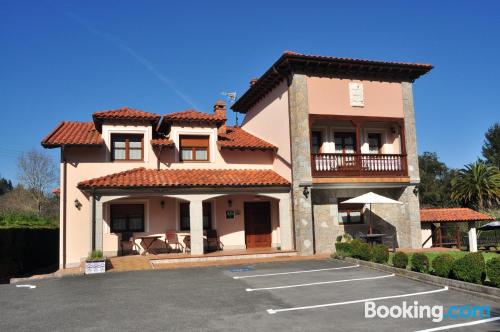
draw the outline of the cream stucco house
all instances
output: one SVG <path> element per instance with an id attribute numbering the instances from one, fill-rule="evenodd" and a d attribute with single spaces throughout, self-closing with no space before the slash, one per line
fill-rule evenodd
<path id="1" fill-rule="evenodd" d="M 162 115 L 129 108 L 96 112 L 89 122 L 62 122 L 41 142 L 45 148 L 61 147 L 61 223 L 60 266 L 76 266 L 93 249 L 101 249 L 107 255 L 121 254 L 123 234 L 132 234 L 137 246 L 142 248 L 141 236 L 159 236 L 153 245 L 160 247 L 167 231 L 175 232 L 190 250 L 191 255 L 203 255 L 207 250 L 207 234 L 215 229 L 223 250 L 259 248 L 273 248 L 305 254 L 332 251 L 336 236 L 347 233 L 367 232 L 364 206 L 338 205 L 341 201 L 369 191 L 374 191 L 401 201 L 403 205 L 391 207 L 373 207 L 374 226 L 381 232 L 397 235 L 398 246 L 420 247 L 421 238 L 418 197 L 415 188 L 419 181 L 412 90 L 412 82 L 433 67 L 428 65 L 315 56 L 286 52 L 257 80 L 253 80 L 247 92 L 231 107 L 245 116 L 241 127 L 226 126 L 226 105 L 219 100 L 210 114 L 190 110 Z"/>

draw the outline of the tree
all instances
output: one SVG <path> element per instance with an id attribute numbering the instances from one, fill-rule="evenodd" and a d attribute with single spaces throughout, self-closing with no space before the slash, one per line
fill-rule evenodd
<path id="1" fill-rule="evenodd" d="M 500 168 L 500 123 L 496 122 L 493 126 L 491 126 L 485 134 L 485 140 L 482 149 L 482 154 L 486 160 L 486 162 L 499 168 Z"/>
<path id="2" fill-rule="evenodd" d="M 483 209 L 487 206 L 491 206 L 498 203 L 500 199 L 500 170 L 495 166 L 489 165 L 482 161 L 479 160 L 474 163 L 466 165 L 464 169 L 459 170 L 458 174 L 452 181 L 452 194 L 451 196 L 455 201 L 464 203 L 470 205 L 476 206 L 480 209 Z"/>
<path id="3" fill-rule="evenodd" d="M 421 181 L 419 185 L 419 196 L 420 202 L 423 206 L 434 207 L 449 207 L 457 204 L 451 199 L 451 180 L 456 172 L 456 171 L 448 168 L 444 163 L 440 161 L 436 153 L 428 152 L 424 152 L 419 158 L 420 177 Z"/>
<path id="4" fill-rule="evenodd" d="M 0 178 L 0 195 L 2 195 L 12 190 L 13 188 L 12 182 L 11 181 L 4 178 Z"/>
<path id="5" fill-rule="evenodd" d="M 57 180 L 56 166 L 52 158 L 45 152 L 32 149 L 20 155 L 18 159 L 18 176 L 20 183 L 22 183 L 31 194 L 36 203 L 38 213 L 41 214 L 42 206 L 46 198 L 46 194 Z"/>

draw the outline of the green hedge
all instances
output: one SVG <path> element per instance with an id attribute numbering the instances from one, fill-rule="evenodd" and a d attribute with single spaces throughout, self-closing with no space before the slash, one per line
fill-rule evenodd
<path id="1" fill-rule="evenodd" d="M 396 252 L 393 256 L 392 260 L 393 264 L 393 266 L 398 268 L 402 268 L 406 269 L 406 268 L 408 264 L 408 256 L 406 253 L 402 252 Z"/>
<path id="2" fill-rule="evenodd" d="M 58 228 L 57 221 L 50 218 L 46 218 L 38 215 L 35 213 L 8 212 L 7 212 L 2 212 L 0 215 L 0 229 L 17 228 L 29 229 L 30 228 L 40 228 L 51 229 Z"/>
<path id="3" fill-rule="evenodd" d="M 486 272 L 486 267 L 485 263 L 484 258 L 481 253 L 470 253 L 455 261 L 452 268 L 452 273 L 453 277 L 459 280 L 475 283 L 480 283 L 485 280 Z"/>
<path id="4" fill-rule="evenodd" d="M 352 255 L 352 247 L 350 242 L 337 242 L 336 244 L 335 242 L 336 253 L 338 256 L 345 257 L 351 257 Z"/>
<path id="5" fill-rule="evenodd" d="M 454 257 L 449 254 L 444 253 L 446 254 L 441 254 L 435 257 L 433 261 L 432 262 L 432 267 L 436 275 L 442 277 L 448 278 L 452 269 L 455 260 Z"/>
<path id="6" fill-rule="evenodd" d="M 497 287 L 500 287 L 500 257 L 496 257 L 489 260 L 486 264 L 486 273 L 491 283 Z"/>
<path id="7" fill-rule="evenodd" d="M 372 258 L 375 263 L 378 263 L 385 264 L 388 262 L 389 258 L 389 250 L 387 246 L 380 244 L 374 246 L 372 252 Z"/>
<path id="8" fill-rule="evenodd" d="M 358 239 L 357 239 L 350 241 L 352 257 L 355 258 L 367 261 L 370 261 L 372 256 L 372 251 L 370 245 Z"/>
<path id="9" fill-rule="evenodd" d="M 411 260 L 412 270 L 423 273 L 425 273 L 429 271 L 429 259 L 425 254 L 421 253 L 416 253 L 411 256 Z"/>

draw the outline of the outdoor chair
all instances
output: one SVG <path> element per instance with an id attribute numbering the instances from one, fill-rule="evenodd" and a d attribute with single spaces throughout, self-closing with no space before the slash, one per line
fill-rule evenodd
<path id="1" fill-rule="evenodd" d="M 167 231 L 165 235 L 165 245 L 167 248 L 170 247 L 181 252 L 184 252 L 184 245 L 179 241 L 178 234 L 174 231 Z"/>
<path id="2" fill-rule="evenodd" d="M 130 244 L 130 253 L 133 253 L 135 245 L 135 239 L 133 235 L 133 233 L 129 232 L 123 232 L 125 233 L 121 233 L 120 239 L 120 243 L 121 255 L 124 255 L 124 246 Z"/>
<path id="3" fill-rule="evenodd" d="M 216 251 L 221 250 L 223 250 L 223 245 L 218 235 L 217 230 L 207 230 L 206 233 L 207 241 L 207 245 L 208 249 L 215 248 Z"/>

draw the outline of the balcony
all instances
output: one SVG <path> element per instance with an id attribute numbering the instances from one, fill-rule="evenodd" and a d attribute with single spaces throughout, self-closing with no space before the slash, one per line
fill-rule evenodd
<path id="1" fill-rule="evenodd" d="M 397 176 L 407 176 L 407 159 L 405 154 L 357 154 L 321 153 L 311 155 L 311 168 L 313 177 L 374 177 Z"/>

